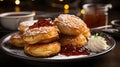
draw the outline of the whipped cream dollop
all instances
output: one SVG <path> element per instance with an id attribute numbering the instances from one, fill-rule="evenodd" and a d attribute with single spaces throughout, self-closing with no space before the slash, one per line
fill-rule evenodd
<path id="1" fill-rule="evenodd" d="M 96 35 L 92 35 L 90 38 L 89 36 L 88 43 L 85 47 L 89 50 L 93 52 L 100 52 L 107 49 L 109 46 L 108 47 L 107 42 L 104 37 Z"/>

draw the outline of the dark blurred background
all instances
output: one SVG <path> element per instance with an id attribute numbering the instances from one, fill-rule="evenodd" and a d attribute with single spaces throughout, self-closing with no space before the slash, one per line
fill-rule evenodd
<path id="1" fill-rule="evenodd" d="M 109 13 L 108 18 L 109 18 L 108 22 L 110 23 L 112 20 L 116 19 L 120 19 L 120 14 L 119 16 L 120 8 L 120 0 L 0 0 L 0 13 L 9 12 L 16 11 L 14 12 L 25 11 L 32 11 L 36 12 L 37 17 L 41 16 L 50 17 L 54 15 L 55 15 L 56 17 L 55 12 L 58 16 L 59 13 L 71 13 L 79 16 L 81 15 L 81 11 L 83 4 L 89 3 L 102 4 L 110 4 L 111 6 L 111 7 L 108 12 Z M 55 13 L 53 14 L 52 15 L 48 13 Z M 2 29 L 0 26 L 0 30 Z"/>
<path id="2" fill-rule="evenodd" d="M 59 13 L 57 12 L 62 13 L 72 13 L 77 15 L 80 16 L 81 14 L 80 10 L 82 9 L 83 4 L 88 3 L 104 4 L 110 4 L 111 6 L 111 7 L 108 12 L 109 14 L 109 22 L 113 20 L 114 19 L 120 19 L 119 13 L 120 9 L 120 0 L 0 0 L 0 13 L 7 12 L 16 11 L 14 12 L 25 11 L 32 11 L 36 12 L 39 17 L 41 14 L 42 13 L 46 14 L 45 13 L 45 12 L 52 13 Z M 50 16 L 49 14 L 48 16 Z M 115 17 L 112 17 L 113 16 Z"/>
<path id="3" fill-rule="evenodd" d="M 51 12 L 49 11 L 54 12 L 58 12 L 63 10 L 66 3 L 67 4 L 68 4 L 70 9 L 78 8 L 82 8 L 82 5 L 86 3 L 97 3 L 108 4 L 112 4 L 112 8 L 118 10 L 120 9 L 120 3 L 119 5 L 120 1 L 120 0 L 0 0 L 0 13 L 4 12 L 13 11 L 31 11 L 35 10 L 36 11 L 47 11 Z"/>

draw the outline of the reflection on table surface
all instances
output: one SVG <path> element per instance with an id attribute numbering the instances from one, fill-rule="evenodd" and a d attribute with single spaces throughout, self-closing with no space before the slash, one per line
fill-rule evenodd
<path id="1" fill-rule="evenodd" d="M 120 59 L 119 61 L 120 57 L 120 37 L 113 36 L 113 37 L 116 41 L 116 45 L 114 49 L 108 53 L 97 57 L 85 60 L 74 62 L 64 63 L 65 62 L 61 63 L 63 62 L 59 63 L 46 63 L 42 62 L 38 63 L 38 65 L 33 64 L 36 62 L 30 63 L 27 61 L 20 59 L 9 56 L 4 53 L 5 52 L 0 51 L 0 64 L 6 66 L 14 66 L 12 65 L 17 66 L 33 66 L 31 67 L 36 66 L 59 66 L 57 67 L 62 66 L 72 66 L 70 65 L 76 66 L 76 65 L 87 67 L 120 67 Z M 42 4 L 38 5 L 40 6 L 35 6 L 31 8 L 30 9 L 27 5 L 26 7 L 15 5 L 15 7 L 9 7 L 8 9 L 8 6 L 4 6 L 0 7 L 0 13 L 12 11 L 35 11 L 36 13 L 35 19 L 37 19 L 39 17 L 50 17 L 54 19 L 57 16 L 62 13 L 68 13 L 77 15 L 81 17 L 81 13 L 80 12 L 81 8 L 71 8 L 68 10 L 67 8 L 69 7 L 67 6 L 63 8 L 51 8 L 51 7 L 47 5 L 48 6 L 42 6 Z M 109 13 L 108 19 L 109 25 L 111 21 L 115 19 L 120 19 L 120 13 L 119 15 L 120 10 L 113 8 L 114 9 L 110 9 L 109 12 Z M 0 26 L 0 38 L 12 32 L 15 32 L 13 31 L 7 30 Z M 53 4 L 52 6 L 54 7 L 55 5 Z M 26 4 L 29 5 L 29 3 Z M 34 1 L 36 0 L 31 0 Z M 63 0 L 59 0 L 61 1 Z M 0 0 L 1 1 L 3 0 Z"/>

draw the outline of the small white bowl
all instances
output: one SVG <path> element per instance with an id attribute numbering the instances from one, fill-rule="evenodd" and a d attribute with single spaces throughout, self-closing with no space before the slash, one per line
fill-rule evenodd
<path id="1" fill-rule="evenodd" d="M 4 13 L 1 13 L 0 16 L 1 25 L 5 28 L 9 30 L 18 30 L 18 24 L 19 26 L 20 22 L 27 21 L 34 20 L 35 13 L 33 12 L 8 12 Z"/>

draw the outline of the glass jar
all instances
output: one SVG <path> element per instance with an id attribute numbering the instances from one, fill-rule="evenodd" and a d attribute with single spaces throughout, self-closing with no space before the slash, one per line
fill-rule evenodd
<path id="1" fill-rule="evenodd" d="M 83 15 L 83 19 L 85 23 L 86 23 L 89 28 L 99 27 L 100 26 L 104 26 L 108 24 L 108 5 L 102 4 L 85 4 L 83 5 L 83 9 L 85 12 Z"/>

